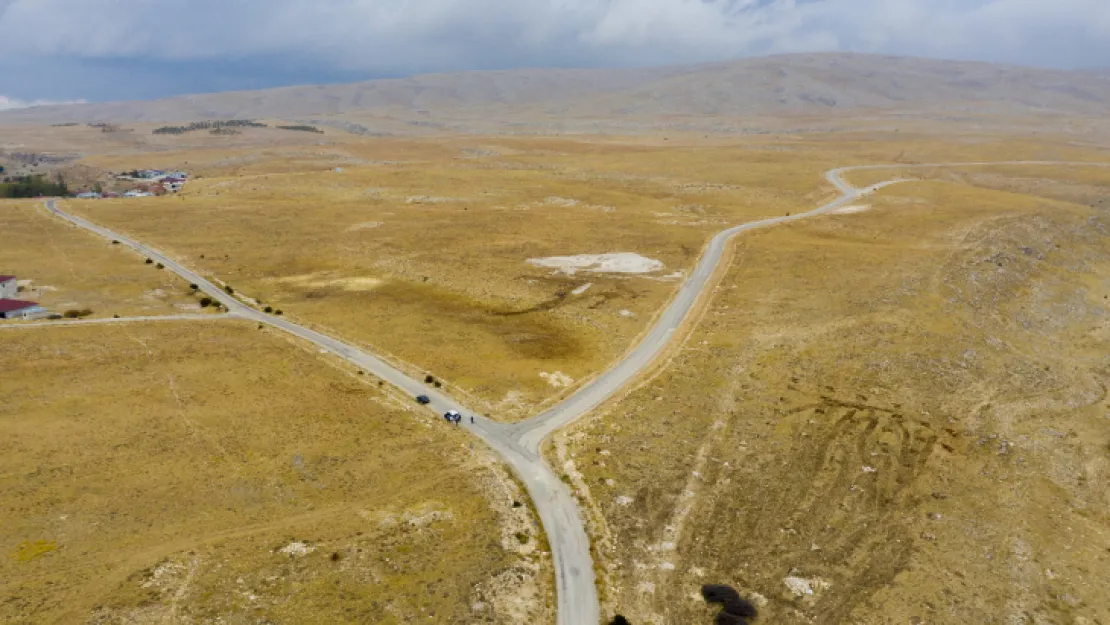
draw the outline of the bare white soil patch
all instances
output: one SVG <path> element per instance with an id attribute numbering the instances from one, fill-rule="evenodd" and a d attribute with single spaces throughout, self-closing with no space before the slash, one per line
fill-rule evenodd
<path id="1" fill-rule="evenodd" d="M 549 196 L 543 200 L 542 204 L 548 206 L 571 207 L 576 207 L 604 212 L 616 212 L 616 207 L 605 205 L 598 205 L 580 202 L 579 200 L 555 196 Z"/>
<path id="2" fill-rule="evenodd" d="M 790 591 L 796 596 L 814 595 L 830 587 L 830 583 L 820 578 L 807 579 L 798 577 L 791 576 L 783 579 L 784 583 Z"/>
<path id="3" fill-rule="evenodd" d="M 579 205 L 578 201 L 574 199 L 555 196 L 550 196 L 544 199 L 543 203 L 548 205 L 569 207 L 573 207 Z"/>
<path id="4" fill-rule="evenodd" d="M 574 275 L 579 271 L 598 273 L 644 274 L 663 270 L 664 264 L 660 261 L 644 257 L 634 253 L 610 253 L 593 255 L 587 254 L 583 255 L 529 259 L 529 263 L 535 266 L 551 268 L 568 275 Z"/>
<path id="5" fill-rule="evenodd" d="M 280 553 L 295 557 L 303 556 L 308 554 L 315 550 L 315 547 L 309 545 L 303 542 L 293 542 L 288 545 L 280 549 Z"/>
<path id="6" fill-rule="evenodd" d="M 364 222 L 353 225 L 347 228 L 347 232 L 351 232 L 369 229 L 377 228 L 385 224 L 384 222 L 376 221 L 372 221 L 370 222 Z"/>
<path id="7" fill-rule="evenodd" d="M 869 205 L 850 205 L 838 209 L 832 212 L 835 214 L 851 214 L 864 212 L 870 210 L 871 206 Z"/>
<path id="8" fill-rule="evenodd" d="M 554 388 L 564 388 L 572 385 L 574 382 L 573 378 L 561 372 L 557 371 L 553 373 L 541 372 L 538 375 Z"/>
<path id="9" fill-rule="evenodd" d="M 330 287 L 355 292 L 370 291 L 384 283 L 381 279 L 369 277 L 353 277 L 337 278 L 328 276 L 324 274 L 305 274 L 273 279 L 273 281 L 304 288 L 325 288 Z"/>
<path id="10" fill-rule="evenodd" d="M 572 290 L 571 294 L 577 296 L 583 294 L 590 289 L 594 285 L 591 283 L 587 283 Z"/>
<path id="11" fill-rule="evenodd" d="M 411 196 L 406 199 L 405 204 L 438 204 L 462 202 L 469 201 L 465 198 L 443 197 L 422 195 L 418 196 Z"/>
<path id="12" fill-rule="evenodd" d="M 540 201 L 522 204 L 518 205 L 514 210 L 529 210 L 555 207 L 562 208 L 574 208 L 592 210 L 608 213 L 615 212 L 616 208 L 612 206 L 585 203 L 575 199 L 556 196 L 549 196 Z"/>

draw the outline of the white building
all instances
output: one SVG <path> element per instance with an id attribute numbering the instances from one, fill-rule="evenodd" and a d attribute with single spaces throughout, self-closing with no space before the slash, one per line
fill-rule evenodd
<path id="1" fill-rule="evenodd" d="M 0 299 L 0 319 L 37 319 L 46 317 L 50 314 L 47 309 L 34 302 L 14 300 L 15 299 Z"/>
<path id="2" fill-rule="evenodd" d="M 0 299 L 14 298 L 18 292 L 18 286 L 16 276 L 8 275 L 0 275 Z"/>

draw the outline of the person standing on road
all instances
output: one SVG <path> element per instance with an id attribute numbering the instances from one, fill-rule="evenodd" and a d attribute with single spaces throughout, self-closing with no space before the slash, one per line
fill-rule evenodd
<path id="1" fill-rule="evenodd" d="M 471 415 L 470 418 L 470 423 L 473 425 L 475 423 L 475 419 L 473 415 Z"/>

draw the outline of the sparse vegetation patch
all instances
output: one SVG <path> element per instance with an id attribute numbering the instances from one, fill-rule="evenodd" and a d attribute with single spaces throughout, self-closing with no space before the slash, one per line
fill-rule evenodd
<path id="1" fill-rule="evenodd" d="M 165 126 L 157 128 L 151 132 L 154 134 L 162 134 L 179 135 L 200 130 L 210 130 L 214 134 L 238 134 L 234 129 L 239 128 L 264 128 L 268 125 L 248 120 L 225 120 L 223 121 L 203 121 L 193 122 L 185 126 Z"/>
<path id="2" fill-rule="evenodd" d="M 285 130 L 309 132 L 313 133 L 322 134 L 325 132 L 314 126 L 306 125 L 280 125 L 276 127 Z"/>

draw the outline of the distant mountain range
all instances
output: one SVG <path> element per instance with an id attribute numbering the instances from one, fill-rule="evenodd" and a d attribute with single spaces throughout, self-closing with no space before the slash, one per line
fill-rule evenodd
<path id="1" fill-rule="evenodd" d="M 671 116 L 734 116 L 905 111 L 935 114 L 963 112 L 990 113 L 1047 113 L 1095 115 L 1110 113 L 1110 70 L 1064 71 L 991 64 L 852 54 L 831 53 L 762 57 L 722 63 L 647 69 L 556 69 L 467 72 L 423 75 L 339 85 L 307 86 L 177 97 L 159 100 L 37 107 L 0 112 L 0 123 L 121 122 L 177 122 L 208 119 L 295 119 L 323 115 L 337 117 L 377 113 L 405 116 L 429 115 L 472 117 L 496 110 L 515 117 L 601 119 Z"/>

